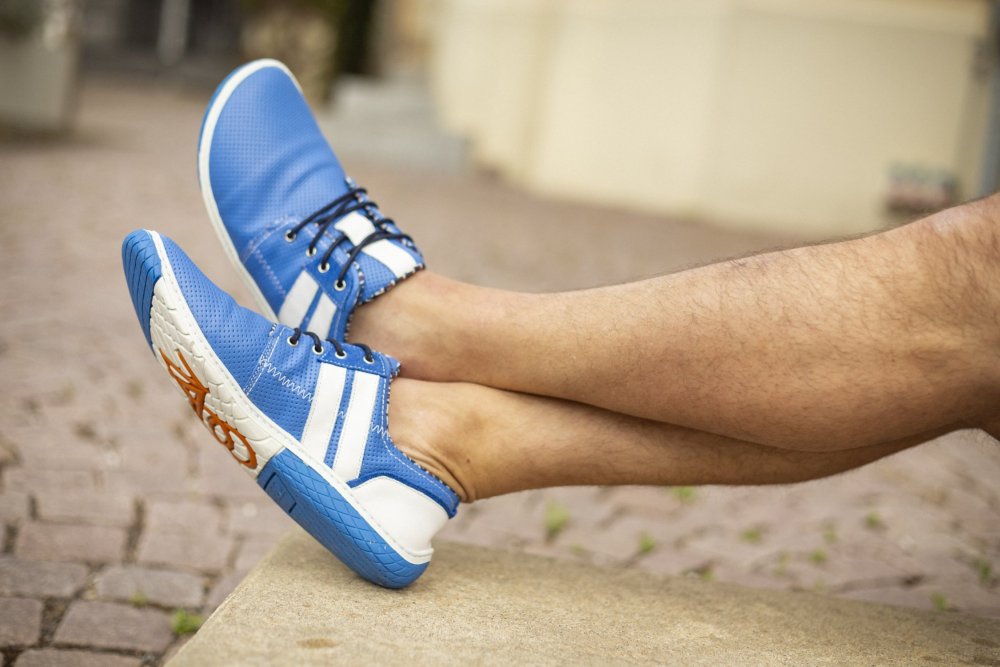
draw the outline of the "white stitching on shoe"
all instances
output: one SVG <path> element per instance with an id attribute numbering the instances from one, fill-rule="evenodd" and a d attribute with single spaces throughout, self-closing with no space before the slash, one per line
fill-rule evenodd
<path id="1" fill-rule="evenodd" d="M 278 338 L 274 334 L 277 328 L 278 324 L 273 324 L 268 336 L 273 337 L 271 344 L 261 354 L 258 360 L 257 367 L 253 376 L 248 384 L 247 388 L 244 388 L 244 392 L 249 397 L 263 371 L 264 366 L 270 359 L 277 344 Z"/>

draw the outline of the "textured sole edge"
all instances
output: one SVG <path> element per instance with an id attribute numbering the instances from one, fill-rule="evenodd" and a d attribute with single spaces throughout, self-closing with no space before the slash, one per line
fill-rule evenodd
<path id="1" fill-rule="evenodd" d="M 258 484 L 290 517 L 346 565 L 365 579 L 388 588 L 403 588 L 418 578 L 428 567 L 429 562 L 415 564 L 401 558 L 383 540 L 371 538 L 371 526 L 351 508 L 344 496 L 340 495 L 313 469 L 287 449 L 272 458 L 259 475 Z M 332 492 L 337 495 L 318 496 Z"/>
<path id="2" fill-rule="evenodd" d="M 217 123 L 223 109 L 240 84 L 253 74 L 269 67 L 280 69 L 286 73 L 301 92 L 301 87 L 291 71 L 282 62 L 272 59 L 259 59 L 246 64 L 233 71 L 220 85 L 209 104 L 204 117 L 198 145 L 198 174 L 200 187 L 206 210 L 217 235 L 227 256 L 250 290 L 264 315 L 273 321 L 278 321 L 277 315 L 273 310 L 254 279 L 240 260 L 239 255 L 221 217 L 211 184 L 210 165 L 211 148 Z"/>
<path id="3" fill-rule="evenodd" d="M 155 260 L 160 276 L 151 287 L 149 321 L 153 348 L 168 349 L 171 355 L 181 349 L 194 374 L 211 389 L 205 399 L 205 406 L 241 432 L 255 452 L 257 466 L 245 469 L 294 520 L 356 573 L 374 583 L 391 588 L 401 588 L 411 583 L 427 568 L 432 552 L 411 555 L 394 543 L 356 501 L 349 486 L 327 471 L 319 470 L 291 436 L 256 407 L 214 353 L 189 309 L 177 283 L 161 240 L 156 232 L 146 232 L 149 240 L 141 245 L 145 252 L 143 262 L 152 266 Z M 158 362 L 167 371 L 166 363 L 157 355 Z M 325 494 L 325 499 L 318 499 L 317 489 Z M 244 459 L 234 453 L 234 458 L 242 463 Z M 149 247 L 155 248 L 155 254 L 147 251 Z"/>
<path id="4" fill-rule="evenodd" d="M 123 242 L 121 251 L 123 267 L 132 303 L 147 343 L 152 346 L 150 331 L 150 312 L 154 286 L 160 278 L 162 273 L 159 261 L 154 262 L 150 261 L 156 256 L 156 249 L 151 237 L 146 232 L 136 231 L 129 234 Z"/>

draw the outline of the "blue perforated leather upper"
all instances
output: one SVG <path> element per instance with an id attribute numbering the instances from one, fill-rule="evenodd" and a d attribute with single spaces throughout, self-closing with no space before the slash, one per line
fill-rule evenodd
<path id="1" fill-rule="evenodd" d="M 346 289 L 334 289 L 335 278 L 348 259 L 352 244 L 346 241 L 333 252 L 330 271 L 320 272 L 317 267 L 327 245 L 341 234 L 329 228 L 316 254 L 308 257 L 305 251 L 317 230 L 315 225 L 306 226 L 293 242 L 284 237 L 290 228 L 349 189 L 343 168 L 321 132 L 293 77 L 276 61 L 255 61 L 236 70 L 220 85 L 209 106 L 199 143 L 199 154 L 207 154 L 207 173 L 201 174 L 206 199 L 213 200 L 236 255 L 274 313 L 288 326 L 311 326 L 322 337 L 344 338 L 351 314 L 357 304 L 367 302 L 424 265 L 422 255 L 410 242 L 399 240 L 386 241 L 409 260 L 388 265 L 375 254 L 360 253 L 345 274 Z M 298 308 L 282 308 L 302 271 L 307 271 L 319 285 Z M 333 315 L 314 318 L 322 293 L 336 305 Z M 387 224 L 386 231 L 399 233 L 395 224 Z M 206 160 L 199 161 L 204 172 Z M 372 213 L 376 222 L 381 214 Z"/>

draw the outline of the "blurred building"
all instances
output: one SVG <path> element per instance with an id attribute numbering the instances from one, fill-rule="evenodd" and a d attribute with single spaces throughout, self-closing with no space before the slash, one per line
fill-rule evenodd
<path id="1" fill-rule="evenodd" d="M 717 223 L 807 234 L 852 233 L 887 225 L 923 209 L 933 209 L 998 188 L 997 48 L 988 0 L 444 0 L 426 4 L 430 13 L 429 79 L 443 123 L 471 139 L 475 161 L 529 188 L 549 194 L 711 219 Z"/>
<path id="2" fill-rule="evenodd" d="M 325 100 L 330 80 L 339 70 L 367 76 L 340 87 L 339 106 L 352 120 L 338 139 L 392 159 L 391 145 L 406 144 L 414 151 L 451 153 L 456 143 L 412 139 L 435 118 L 449 132 L 465 139 L 473 163 L 534 191 L 555 196 L 709 220 L 717 224 L 810 236 L 850 233 L 883 227 L 1000 187 L 1000 89 L 997 0 L 288 0 L 0 0 L 0 113 L 58 126 L 68 117 L 79 43 L 87 66 L 178 76 L 212 85 L 242 58 L 270 56 L 286 59 L 316 103 Z M 26 33 L 17 21 L 40 12 L 48 17 Z"/>

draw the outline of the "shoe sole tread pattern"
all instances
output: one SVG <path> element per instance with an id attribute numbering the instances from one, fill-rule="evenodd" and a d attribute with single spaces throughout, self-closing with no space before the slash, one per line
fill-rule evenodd
<path id="1" fill-rule="evenodd" d="M 150 314 L 154 286 L 161 276 L 162 272 L 154 242 L 149 235 L 132 233 L 126 240 L 122 248 L 122 261 L 134 308 L 147 343 L 151 345 L 149 312 Z"/>
<path id="2" fill-rule="evenodd" d="M 411 583 L 423 573 L 429 563 L 411 563 L 398 553 L 345 496 L 351 492 L 345 483 L 342 491 L 304 461 L 291 437 L 259 412 L 215 357 L 201 352 L 210 349 L 185 303 L 168 267 L 163 266 L 167 261 L 148 232 L 133 232 L 123 246 L 123 259 L 129 279 L 137 312 L 144 312 L 153 345 L 170 351 L 181 350 L 197 376 L 210 389 L 204 405 L 241 431 L 257 452 L 259 464 L 256 470 L 248 470 L 267 494 L 293 519 L 347 566 L 369 581 L 390 588 L 401 588 Z"/>

